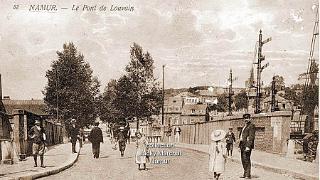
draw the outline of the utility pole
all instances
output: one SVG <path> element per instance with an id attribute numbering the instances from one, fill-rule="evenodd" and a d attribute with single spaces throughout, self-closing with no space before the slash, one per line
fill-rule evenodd
<path id="1" fill-rule="evenodd" d="M 163 65 L 162 68 L 163 68 L 162 75 L 163 79 L 162 77 L 163 80 L 162 85 L 162 122 L 161 120 L 163 126 L 164 124 L 164 73 L 165 65 Z"/>
<path id="2" fill-rule="evenodd" d="M 0 75 L 0 102 L 2 99 L 2 87 L 1 74 Z"/>
<path id="3" fill-rule="evenodd" d="M 271 97 L 271 112 L 274 112 L 276 107 L 275 94 L 276 96 L 277 91 L 275 85 L 275 79 L 274 75 L 272 79 L 272 83 L 271 92 L 272 92 Z"/>
<path id="4" fill-rule="evenodd" d="M 238 78 L 233 78 L 232 73 L 232 69 L 230 69 L 230 73 L 228 81 L 229 83 L 229 89 L 228 87 L 229 91 L 229 95 L 228 98 L 229 102 L 228 107 L 228 112 L 229 110 L 228 116 L 231 116 L 232 114 L 232 96 L 234 95 L 232 87 L 233 81 L 237 79 Z"/>
<path id="5" fill-rule="evenodd" d="M 262 55 L 262 46 L 266 43 L 270 41 L 271 41 L 271 37 L 263 41 L 262 40 L 262 31 L 261 29 L 259 33 L 258 50 L 258 54 L 257 63 L 254 64 L 257 64 L 257 73 L 256 96 L 255 113 L 257 114 L 261 112 L 260 106 L 261 90 L 261 74 L 264 68 L 265 69 L 268 65 L 269 67 L 269 63 L 265 64 L 266 65 L 261 66 L 261 63 L 264 59 L 265 61 L 265 56 Z"/>
<path id="6" fill-rule="evenodd" d="M 312 38 L 311 43 L 310 52 L 309 56 L 308 67 L 306 75 L 306 79 L 304 85 L 304 90 L 303 101 L 310 101 L 310 97 L 308 97 L 307 92 L 308 90 L 313 89 L 316 84 L 317 77 L 318 72 L 317 68 L 315 68 L 317 64 L 315 59 L 314 58 L 314 48 L 315 50 L 317 36 L 319 35 L 319 5 L 315 5 L 316 11 L 316 16 L 314 25 Z M 313 131 L 314 129 L 314 113 L 315 105 L 311 105 L 307 103 L 303 102 L 303 110 L 302 110 L 307 116 L 305 123 L 304 132 L 309 133 Z"/>

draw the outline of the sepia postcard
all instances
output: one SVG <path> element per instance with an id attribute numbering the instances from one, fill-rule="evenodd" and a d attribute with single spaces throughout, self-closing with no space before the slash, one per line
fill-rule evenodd
<path id="1" fill-rule="evenodd" d="M 292 180 L 296 179 L 315 180 L 319 178 L 319 1 L 315 0 L 113 0 L 32 0 L 0 0 L 0 179 L 87 180 L 154 180 L 176 179 L 181 180 L 227 180 L 249 179 L 266 180 Z"/>

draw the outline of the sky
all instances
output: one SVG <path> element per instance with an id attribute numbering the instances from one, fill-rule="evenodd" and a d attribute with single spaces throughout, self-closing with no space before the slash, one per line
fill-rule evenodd
<path id="1" fill-rule="evenodd" d="M 235 87 L 244 87 L 254 60 L 254 49 L 261 28 L 264 39 L 272 36 L 272 40 L 263 46 L 263 54 L 267 58 L 262 64 L 269 62 L 269 66 L 262 72 L 262 80 L 265 85 L 269 84 L 273 75 L 280 75 L 284 77 L 286 85 L 297 83 L 298 75 L 304 73 L 307 69 L 310 46 L 315 18 L 314 5 L 318 0 L 229 0 L 154 0 L 150 1 L 134 0 L 73 0 L 58 2 L 47 0 L 28 1 L 24 0 L 0 0 L 0 72 L 2 76 L 3 95 L 9 96 L 13 99 L 39 99 L 44 98 L 42 92 L 47 82 L 45 75 L 52 62 L 57 59 L 56 51 L 61 51 L 64 43 L 73 42 L 85 58 L 102 84 L 101 91 L 111 79 L 116 79 L 125 73 L 124 69 L 130 59 L 130 48 L 134 42 L 142 46 L 143 50 L 149 52 L 154 59 L 155 67 L 155 77 L 162 82 L 162 65 L 165 65 L 165 88 L 179 88 L 205 85 L 210 86 L 225 86 L 231 68 L 237 80 L 233 82 Z M 54 12 L 30 12 L 29 8 L 31 4 L 45 4 L 57 5 L 58 11 Z M 107 11 L 71 11 L 73 5 L 107 6 Z M 109 11 L 111 5 L 134 7 L 134 11 Z M 318 38 L 315 55 L 318 60 Z M 13 5 L 19 5 L 19 9 L 13 9 Z M 63 6 L 68 9 L 62 10 Z"/>

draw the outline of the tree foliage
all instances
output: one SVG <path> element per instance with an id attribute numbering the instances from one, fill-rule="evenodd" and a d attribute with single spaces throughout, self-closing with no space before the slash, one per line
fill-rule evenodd
<path id="1" fill-rule="evenodd" d="M 107 85 L 101 97 L 100 102 L 101 106 L 99 107 L 100 113 L 100 118 L 102 121 L 109 122 L 116 122 L 119 113 L 115 107 L 114 103 L 115 101 L 116 96 L 117 80 L 113 79 L 107 84 Z"/>
<path id="2" fill-rule="evenodd" d="M 299 84 L 294 84 L 289 87 L 285 87 L 285 93 L 284 98 L 288 100 L 292 101 L 294 106 L 298 106 L 301 107 L 302 103 L 302 91 L 303 87 Z"/>
<path id="3" fill-rule="evenodd" d="M 245 109 L 247 109 L 249 104 L 248 97 L 247 98 L 247 93 L 245 91 L 241 91 L 240 93 L 235 95 L 234 97 L 235 105 L 236 110 Z"/>
<path id="4" fill-rule="evenodd" d="M 303 113 L 310 114 L 312 117 L 315 106 L 319 104 L 319 86 L 309 86 L 308 88 L 304 88 L 303 92 L 302 93 L 302 97 Z"/>
<path id="5" fill-rule="evenodd" d="M 129 118 L 135 117 L 139 119 L 149 117 L 154 114 L 158 114 L 161 104 L 162 99 L 160 90 L 153 73 L 154 68 L 153 64 L 154 62 L 149 52 L 143 52 L 142 47 L 135 43 L 134 43 L 130 51 L 130 60 L 129 64 L 125 68 L 126 74 L 119 78 L 115 84 L 112 92 L 105 91 L 104 95 L 104 99 L 109 109 L 113 109 L 113 111 L 105 111 L 107 112 L 111 112 L 113 117 L 117 116 L 118 119 Z M 112 95 L 109 94 L 114 94 L 114 99 L 108 98 Z M 104 120 L 109 121 L 113 118 L 109 119 Z"/>
<path id="6" fill-rule="evenodd" d="M 275 89 L 278 91 L 284 90 L 285 84 L 284 78 L 281 76 L 277 75 L 273 77 L 275 77 Z M 270 87 L 271 85 L 273 83 L 270 83 Z"/>
<path id="7" fill-rule="evenodd" d="M 59 119 L 68 124 L 71 118 L 75 118 L 79 126 L 82 127 L 91 124 L 95 120 L 98 115 L 98 111 L 97 109 L 99 89 L 100 84 L 97 78 L 92 75 L 93 72 L 88 63 L 84 61 L 84 56 L 78 52 L 73 43 L 63 44 L 63 51 L 57 51 L 58 59 L 52 62 L 51 67 L 46 73 L 46 77 L 48 80 L 47 84 L 43 92 L 44 96 L 44 100 L 48 107 L 48 112 L 53 115 L 57 116 L 57 106 L 58 108 L 58 113 Z"/>
<path id="8" fill-rule="evenodd" d="M 228 97 L 226 93 L 218 95 L 217 100 L 217 104 L 210 105 L 208 109 L 209 111 L 216 110 L 219 112 L 226 112 L 228 109 L 228 99 L 227 99 Z"/>

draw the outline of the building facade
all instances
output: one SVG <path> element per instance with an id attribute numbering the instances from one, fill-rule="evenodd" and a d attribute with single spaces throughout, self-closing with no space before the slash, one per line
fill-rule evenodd
<path id="1" fill-rule="evenodd" d="M 206 104 L 194 104 L 190 105 L 186 105 L 182 108 L 181 119 L 182 124 L 191 124 L 201 122 L 205 122 L 209 120 L 209 116 L 208 109 Z"/>

